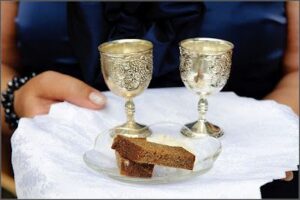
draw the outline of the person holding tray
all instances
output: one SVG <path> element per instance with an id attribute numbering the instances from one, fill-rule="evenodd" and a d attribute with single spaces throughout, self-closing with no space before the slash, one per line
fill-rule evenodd
<path id="1" fill-rule="evenodd" d="M 1 31 L 2 37 L 1 90 L 6 93 L 1 111 L 2 119 L 2 151 L 8 153 L 9 139 L 20 117 L 31 117 L 41 114 L 46 114 L 52 104 L 61 101 L 67 101 L 80 106 L 92 109 L 102 109 L 108 101 L 101 92 L 107 89 L 100 71 L 97 46 L 105 41 L 124 38 L 142 38 L 151 41 L 154 45 L 154 68 L 153 79 L 149 87 L 166 87 L 183 86 L 179 73 L 179 57 L 178 42 L 184 39 L 195 37 L 211 37 L 225 39 L 235 44 L 231 74 L 224 90 L 233 91 L 239 95 L 251 97 L 258 99 L 271 99 L 289 106 L 299 115 L 299 2 L 204 2 L 182 3 L 176 2 L 164 3 L 158 2 L 122 3 L 78 2 L 74 3 L 60 2 L 1 2 Z M 7 154 L 2 154 L 2 163 L 6 163 L 10 160 Z M 292 180 L 292 173 L 287 173 L 287 180 Z"/>

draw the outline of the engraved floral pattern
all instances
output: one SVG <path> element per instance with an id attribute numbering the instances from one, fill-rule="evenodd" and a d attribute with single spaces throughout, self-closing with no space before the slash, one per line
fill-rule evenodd
<path id="1" fill-rule="evenodd" d="M 187 49 L 180 48 L 180 71 L 182 79 L 183 82 L 187 82 L 191 80 L 191 74 L 192 74 L 195 67 L 192 65 L 199 64 L 199 57 L 201 61 L 206 63 L 208 65 L 208 69 L 205 73 L 209 74 L 211 78 L 209 83 L 212 87 L 219 88 L 224 86 L 225 85 L 230 73 L 231 63 L 232 51 L 229 51 L 223 54 L 217 55 L 198 55 L 197 53 L 186 50 Z"/>
<path id="2" fill-rule="evenodd" d="M 115 84 L 122 88 L 124 88 L 130 91 L 137 89 L 139 87 L 143 87 L 148 85 L 151 79 L 152 75 L 152 68 L 153 64 L 152 57 L 152 51 L 148 51 L 150 52 L 146 54 L 142 54 L 128 55 L 121 57 L 114 57 L 110 58 L 111 60 L 111 67 L 109 67 L 109 71 L 110 77 Z"/>
<path id="3" fill-rule="evenodd" d="M 210 71 L 212 75 L 212 83 L 211 83 L 213 87 L 223 87 L 226 83 L 229 77 L 231 64 L 231 59 L 232 53 L 231 51 L 221 55 L 210 56 L 210 61 L 211 59 L 212 63 L 210 67 L 211 70 Z"/>
<path id="4" fill-rule="evenodd" d="M 191 55 L 187 53 L 188 52 L 181 48 L 180 49 L 180 71 L 183 83 L 184 82 L 186 82 L 188 77 L 189 72 L 192 70 L 193 61 L 192 60 Z"/>

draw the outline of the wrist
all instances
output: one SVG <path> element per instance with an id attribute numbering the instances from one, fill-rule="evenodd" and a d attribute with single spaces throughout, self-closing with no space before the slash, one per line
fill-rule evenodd
<path id="1" fill-rule="evenodd" d="M 2 91 L 1 99 L 2 107 L 3 105 L 4 115 L 5 121 L 11 130 L 13 130 L 17 128 L 19 120 L 19 118 L 15 112 L 14 105 L 14 97 L 15 92 L 29 80 L 36 75 L 33 73 L 28 76 L 20 77 L 15 76 L 14 78 L 7 83 L 7 88 L 3 93 Z"/>

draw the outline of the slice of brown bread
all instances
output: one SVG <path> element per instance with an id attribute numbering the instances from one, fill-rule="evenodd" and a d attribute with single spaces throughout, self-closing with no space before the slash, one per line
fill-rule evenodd
<path id="1" fill-rule="evenodd" d="M 177 147 L 171 146 L 150 142 L 144 139 L 135 138 L 131 138 L 119 135 L 114 138 L 114 141 L 112 145 L 112 149 L 115 149 L 122 157 L 135 162 L 138 163 L 154 164 L 166 166 L 170 167 L 181 168 L 185 169 L 192 170 L 194 165 L 195 159 L 195 155 L 181 147 Z"/>
<path id="2" fill-rule="evenodd" d="M 142 164 L 134 162 L 130 160 L 124 158 L 116 151 L 115 150 L 117 162 L 119 168 L 120 174 L 133 177 L 148 178 L 152 177 L 154 166 L 153 164 Z"/>

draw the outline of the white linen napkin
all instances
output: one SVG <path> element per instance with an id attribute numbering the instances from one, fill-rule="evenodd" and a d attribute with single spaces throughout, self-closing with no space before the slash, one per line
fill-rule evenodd
<path id="1" fill-rule="evenodd" d="M 22 118 L 17 129 L 12 136 L 12 161 L 18 198 L 261 198 L 260 186 L 275 179 L 285 178 L 285 171 L 297 170 L 299 162 L 299 117 L 288 107 L 269 100 L 260 101 L 250 98 L 240 97 L 231 92 L 222 92 L 209 98 L 209 110 L 207 114 L 208 120 L 222 127 L 225 131 L 225 135 L 220 139 L 222 143 L 222 152 L 211 170 L 204 174 L 184 181 L 166 184 L 136 184 L 120 182 L 93 171 L 87 167 L 83 161 L 82 157 L 85 152 L 93 148 L 94 140 L 99 133 L 118 124 L 122 123 L 125 119 L 124 106 L 124 100 L 107 91 L 108 103 L 105 109 L 97 111 L 81 108 L 66 102 L 56 104 L 52 106 L 48 115 L 38 116 L 32 119 Z M 136 118 L 140 123 L 149 124 L 162 121 L 171 121 L 183 124 L 197 119 L 197 96 L 183 88 L 169 88 L 167 89 L 149 89 L 134 100 L 136 107 Z"/>

